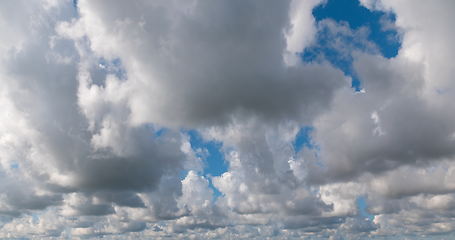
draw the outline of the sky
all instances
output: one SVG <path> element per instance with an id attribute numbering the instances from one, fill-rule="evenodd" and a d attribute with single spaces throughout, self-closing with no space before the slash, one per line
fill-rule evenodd
<path id="1" fill-rule="evenodd" d="M 307 239 L 311 240 L 414 239 L 455 239 L 455 112 L 452 108 L 455 97 L 455 45 L 454 14 L 455 0 L 293 0 L 273 1 L 237 0 L 225 1 L 191 0 L 122 1 L 118 0 L 5 0 L 0 2 L 0 196 L 0 239 Z"/>

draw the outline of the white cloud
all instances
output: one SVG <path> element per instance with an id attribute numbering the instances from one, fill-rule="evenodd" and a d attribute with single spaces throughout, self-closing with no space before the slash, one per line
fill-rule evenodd
<path id="1" fill-rule="evenodd" d="M 388 59 L 379 56 L 376 47 L 367 40 L 368 28 L 350 29 L 348 25 L 326 20 L 316 23 L 310 12 L 323 1 L 214 1 L 76 1 L 47 1 L 5 1 L 0 4 L 1 57 L 0 74 L 0 238 L 95 238 L 101 236 L 108 238 L 239 239 L 363 238 L 401 233 L 419 235 L 453 232 L 454 180 L 454 114 L 450 107 L 454 98 L 453 61 L 452 1 L 415 2 L 411 1 L 361 1 L 367 8 L 395 13 L 403 41 L 398 56 Z M 353 69 L 362 82 L 364 94 L 356 94 L 350 87 L 350 79 L 320 56 L 317 63 L 304 63 L 297 56 L 308 46 L 319 46 L 314 37 L 322 30 L 333 40 L 329 45 L 347 59 L 353 58 Z M 180 130 L 196 129 L 206 141 L 214 140 L 221 143 L 221 151 L 228 165 L 228 171 L 215 178 L 204 172 L 204 162 L 199 151 L 191 146 L 189 137 Z M 293 144 L 296 136 L 302 126 L 314 126 L 311 136 L 312 148 L 305 147 L 296 154 Z M 361 195 L 367 199 L 367 210 L 375 216 L 373 221 L 362 217 L 356 202 Z"/>

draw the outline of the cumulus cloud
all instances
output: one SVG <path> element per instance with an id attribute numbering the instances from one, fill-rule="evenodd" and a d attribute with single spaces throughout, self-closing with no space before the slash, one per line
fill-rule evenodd
<path id="1" fill-rule="evenodd" d="M 386 59 L 370 39 L 368 27 L 353 29 L 346 23 L 327 20 L 316 22 L 311 10 L 327 1 L 311 0 L 274 1 L 101 1 L 7 1 L 0 2 L 0 55 L 0 238 L 58 238 L 211 239 L 300 239 L 304 237 L 319 239 L 357 239 L 389 236 L 402 233 L 418 237 L 434 234 L 451 234 L 455 229 L 453 220 L 454 194 L 455 114 L 449 109 L 454 96 L 452 53 L 454 33 L 450 27 L 454 6 L 452 1 L 415 2 L 379 0 L 358 2 L 371 11 L 393 14 L 397 20 L 381 19 L 384 29 L 398 29 L 402 43 L 397 56 Z M 187 130 L 197 131 L 205 141 L 218 143 L 227 171 L 215 177 L 207 170 L 208 149 L 194 147 Z M 338 65 L 322 50 L 313 62 L 303 61 L 309 48 L 330 50 L 351 66 L 351 74 Z M 309 126 L 314 130 L 305 138 L 311 145 L 295 146 L 301 129 Z M 361 90 L 351 88 L 352 75 L 361 81 Z M 319 42 L 322 36 L 328 40 L 325 45 Z"/>

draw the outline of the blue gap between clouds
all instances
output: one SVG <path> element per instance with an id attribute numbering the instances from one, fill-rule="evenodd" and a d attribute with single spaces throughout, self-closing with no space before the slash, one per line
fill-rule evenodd
<path id="1" fill-rule="evenodd" d="M 104 58 L 100 58 L 98 62 L 98 67 L 104 70 L 107 74 L 111 74 L 115 75 L 118 79 L 124 80 L 127 79 L 127 73 L 123 66 L 122 62 L 120 58 L 116 58 L 110 61 Z"/>
<path id="2" fill-rule="evenodd" d="M 327 19 L 331 19 L 339 23 L 344 22 L 348 23 L 351 28 L 355 30 L 366 25 L 370 31 L 368 36 L 368 40 L 376 44 L 383 56 L 387 58 L 391 58 L 396 56 L 401 45 L 399 41 L 399 35 L 397 30 L 384 28 L 381 23 L 385 21 L 393 24 L 395 21 L 395 15 L 392 13 L 386 13 L 378 11 L 371 11 L 360 5 L 359 0 L 328 0 L 327 4 L 322 4 L 313 9 L 313 15 L 317 22 Z M 361 82 L 353 70 L 352 63 L 352 57 L 346 59 L 335 49 L 329 47 L 329 43 L 334 39 L 329 39 L 327 33 L 323 31 L 317 34 L 317 45 L 306 49 L 301 55 L 304 62 L 311 62 L 316 60 L 318 56 L 322 55 L 332 64 L 340 69 L 347 75 L 352 77 L 352 87 L 356 91 L 361 91 Z M 354 46 L 362 51 L 362 46 L 354 45 Z"/>
<path id="3" fill-rule="evenodd" d="M 376 44 L 385 58 L 391 58 L 396 56 L 401 45 L 399 41 L 397 41 L 399 37 L 397 31 L 390 29 L 383 29 L 381 22 L 381 20 L 387 20 L 393 23 L 396 18 L 394 14 L 377 11 L 372 11 L 362 6 L 358 0 L 329 0 L 326 4 L 320 5 L 313 10 L 313 14 L 317 22 L 327 18 L 330 18 L 338 22 L 344 21 L 348 23 L 352 29 L 357 29 L 362 26 L 366 26 L 370 29 L 370 33 L 368 39 Z"/>
<path id="4" fill-rule="evenodd" d="M 11 163 L 10 168 L 13 169 L 18 169 L 20 165 L 18 164 L 20 163 L 15 162 L 13 163 Z"/>
<path id="5" fill-rule="evenodd" d="M 303 148 L 304 147 L 308 147 L 306 148 L 313 149 L 314 147 L 314 145 L 311 138 L 311 133 L 313 132 L 314 128 L 310 126 L 304 126 L 306 127 L 302 127 L 297 134 L 293 143 L 293 145 L 295 153 L 296 153 L 300 152 Z"/>
<path id="6" fill-rule="evenodd" d="M 215 188 L 211 180 L 211 176 L 220 176 L 224 173 L 228 171 L 228 167 L 225 160 L 224 156 L 221 150 L 222 144 L 221 142 L 213 141 L 205 141 L 197 130 L 182 130 L 182 134 L 183 133 L 188 135 L 190 144 L 197 157 L 201 158 L 204 163 L 203 176 L 205 176 L 209 183 L 209 187 L 213 190 L 215 199 L 222 195 L 217 188 Z M 154 129 L 153 126 L 149 126 L 153 131 L 153 138 L 159 138 L 166 133 L 169 129 L 163 128 Z M 182 170 L 179 175 L 179 178 L 182 180 L 187 176 L 188 172 L 187 170 Z"/>
<path id="7" fill-rule="evenodd" d="M 220 176 L 224 173 L 228 171 L 228 167 L 223 154 L 221 150 L 222 143 L 217 141 L 205 141 L 199 133 L 195 130 L 189 130 L 187 132 L 192 149 L 196 152 L 196 156 L 204 160 L 204 164 L 203 175 L 207 177 L 209 184 L 210 188 L 214 191 L 214 198 L 221 196 L 221 192 L 219 192 L 217 188 L 214 187 L 212 183 L 211 176 Z M 198 149 L 204 150 L 201 152 Z M 207 152 L 204 151 L 205 149 Z"/>
<path id="8" fill-rule="evenodd" d="M 305 148 L 312 150 L 312 154 L 313 153 L 316 160 L 316 165 L 317 165 L 322 168 L 325 168 L 326 166 L 323 161 L 321 161 L 319 157 L 320 149 L 318 145 L 313 140 L 311 135 L 315 129 L 314 127 L 310 126 L 303 126 L 296 135 L 294 140 L 292 143 L 294 150 L 294 154 L 296 155 Z"/>
<path id="9" fill-rule="evenodd" d="M 159 128 L 161 129 L 156 129 L 154 132 L 155 137 L 160 137 L 164 134 L 166 133 L 167 129 L 165 128 Z"/>
<path id="10" fill-rule="evenodd" d="M 356 203 L 358 211 L 359 216 L 363 218 L 367 219 L 370 221 L 372 221 L 374 219 L 374 215 L 368 212 L 367 198 L 365 196 L 361 196 L 356 199 Z"/>

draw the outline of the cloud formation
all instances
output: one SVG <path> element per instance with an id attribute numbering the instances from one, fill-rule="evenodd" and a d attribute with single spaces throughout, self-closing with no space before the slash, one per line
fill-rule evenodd
<path id="1" fill-rule="evenodd" d="M 354 29 L 347 23 L 328 19 L 317 22 L 311 13 L 314 8 L 327 2 L 315 0 L 267 1 L 97 1 L 8 0 L 0 3 L 0 62 L 0 238 L 37 238 L 184 239 L 359 239 L 401 235 L 413 237 L 450 236 L 455 229 L 453 218 L 455 202 L 455 113 L 449 109 L 455 96 L 452 78 L 455 67 L 452 58 L 455 33 L 450 26 L 453 21 L 454 1 L 434 1 L 417 4 L 413 1 L 363 0 L 358 3 L 374 12 L 396 15 L 395 21 L 382 21 L 384 29 L 395 29 L 400 35 L 401 46 L 396 57 L 386 58 L 368 38 L 369 27 Z M 193 147 L 188 130 L 198 132 L 204 141 L 217 142 L 228 171 L 215 176 L 206 170 L 208 149 Z M 305 61 L 305 49 L 325 49 L 311 61 Z M 349 73 L 334 62 L 327 49 L 339 57 L 339 61 L 351 64 Z M 352 76 L 361 80 L 361 89 L 352 89 Z M 298 148 L 295 144 L 298 137 L 305 137 L 308 144 Z M 299 136 L 300 129 L 311 126 L 310 136 Z M 329 41 L 324 46 L 320 41 L 322 37 Z"/>

